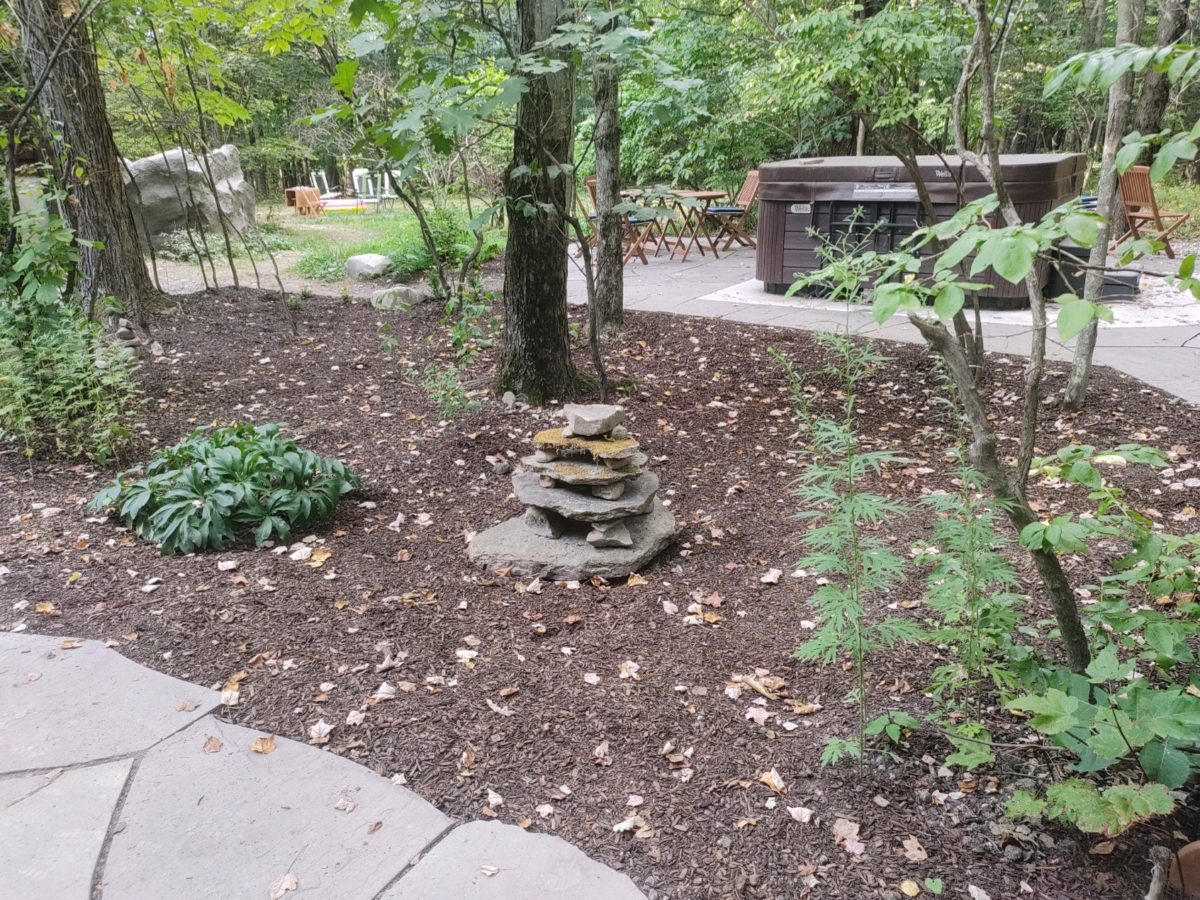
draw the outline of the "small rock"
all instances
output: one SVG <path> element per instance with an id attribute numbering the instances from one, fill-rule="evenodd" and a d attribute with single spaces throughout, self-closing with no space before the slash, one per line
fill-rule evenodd
<path id="1" fill-rule="evenodd" d="M 525 523 L 538 534 L 556 539 L 560 538 L 564 530 L 564 520 L 556 514 L 539 508 L 531 506 L 527 508 L 524 515 Z"/>
<path id="2" fill-rule="evenodd" d="M 501 398 L 501 402 L 510 410 L 512 410 L 516 404 L 516 395 L 510 390 L 504 392 Z"/>
<path id="3" fill-rule="evenodd" d="M 610 484 L 593 485 L 591 489 L 593 496 L 603 499 L 612 500 L 618 500 L 623 496 L 625 489 L 625 482 L 621 481 Z"/>
<path id="4" fill-rule="evenodd" d="M 136 341 L 136 337 L 133 331 L 128 328 L 122 327 L 117 329 L 114 335 L 117 340 L 123 343 L 132 343 Z"/>
<path id="5" fill-rule="evenodd" d="M 57 515 L 63 512 L 63 508 L 53 507 L 45 507 L 40 510 L 40 514 L 42 518 L 49 518 Z"/>
<path id="6" fill-rule="evenodd" d="M 398 309 L 404 312 L 414 306 L 422 304 L 432 299 L 432 295 L 424 289 L 403 285 L 399 285 L 375 291 L 371 298 L 371 304 L 374 308 L 382 310 L 389 310 Z"/>
<path id="7" fill-rule="evenodd" d="M 622 425 L 617 425 L 609 432 L 609 437 L 614 440 L 625 440 L 629 438 L 629 431 Z"/>
<path id="8" fill-rule="evenodd" d="M 607 530 L 603 531 L 596 528 L 589 532 L 586 538 L 589 544 L 597 548 L 619 547 L 624 548 L 632 547 L 633 541 L 627 525 L 623 521 L 614 523 L 596 523 L 611 525 Z"/>
<path id="9" fill-rule="evenodd" d="M 562 408 L 568 423 L 563 435 L 569 430 L 575 435 L 587 437 L 605 435 L 624 421 L 624 410 L 621 406 L 606 404 L 567 404 Z"/>
<path id="10" fill-rule="evenodd" d="M 162 345 L 157 341 L 153 341 L 150 346 L 150 352 L 152 357 L 156 358 L 160 358 L 164 356 L 164 350 Z"/>

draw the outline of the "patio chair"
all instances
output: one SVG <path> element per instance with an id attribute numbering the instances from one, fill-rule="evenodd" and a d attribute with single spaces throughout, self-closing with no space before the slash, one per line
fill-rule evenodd
<path id="1" fill-rule="evenodd" d="M 622 242 L 624 247 L 623 264 L 635 257 L 639 258 L 644 265 L 648 265 L 648 260 L 645 254 L 645 245 L 651 237 L 657 221 L 652 217 L 630 215 L 623 218 Z M 589 248 L 594 248 L 598 239 L 598 228 L 597 179 L 592 177 L 585 180 L 591 202 L 591 210 L 587 212 L 587 218 L 592 227 L 592 232 L 587 239 Z"/>
<path id="2" fill-rule="evenodd" d="M 1168 237 L 1189 219 L 1190 213 L 1164 211 L 1159 208 L 1149 174 L 1149 168 L 1145 166 L 1133 166 L 1120 176 L 1119 188 L 1126 215 L 1128 230 L 1113 242 L 1113 246 L 1118 245 L 1131 237 L 1135 239 L 1146 239 L 1163 243 L 1167 258 L 1176 258 Z"/>
<path id="3" fill-rule="evenodd" d="M 715 247 L 723 237 L 727 237 L 723 250 L 729 250 L 735 241 L 743 246 L 756 247 L 755 239 L 745 231 L 743 227 L 746 215 L 756 201 L 759 188 L 759 170 L 749 170 L 733 205 L 723 206 L 712 206 L 707 210 L 708 217 L 716 222 L 719 226 L 713 242 Z"/>
<path id="4" fill-rule="evenodd" d="M 330 190 L 328 178 L 323 170 L 313 170 L 310 174 L 310 178 L 312 185 L 318 192 L 320 199 L 325 200 L 337 198 L 341 196 L 340 192 Z"/>

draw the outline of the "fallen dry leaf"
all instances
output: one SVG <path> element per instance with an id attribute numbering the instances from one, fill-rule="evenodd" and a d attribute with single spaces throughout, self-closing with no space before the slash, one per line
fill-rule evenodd
<path id="1" fill-rule="evenodd" d="M 917 897 L 921 892 L 921 888 L 915 881 L 908 879 L 900 883 L 899 888 L 902 893 L 908 897 Z"/>
<path id="2" fill-rule="evenodd" d="M 40 601 L 35 604 L 35 611 L 39 614 L 52 617 L 60 617 L 62 614 L 58 607 L 51 601 Z"/>
<path id="3" fill-rule="evenodd" d="M 77 649 L 81 647 L 82 645 L 80 641 L 73 639 L 65 639 L 60 643 L 60 648 L 66 650 Z"/>
<path id="4" fill-rule="evenodd" d="M 788 807 L 787 811 L 790 817 L 802 824 L 806 824 L 811 821 L 813 814 L 813 810 L 805 807 Z"/>
<path id="5" fill-rule="evenodd" d="M 195 711 L 199 706 L 199 702 L 189 699 L 180 702 L 176 707 L 176 711 L 188 712 Z"/>
<path id="6" fill-rule="evenodd" d="M 920 862 L 927 859 L 928 855 L 918 840 L 914 836 L 910 836 L 901 843 L 905 849 L 904 856 L 912 862 Z"/>
<path id="7" fill-rule="evenodd" d="M 649 582 L 637 573 L 633 573 L 628 578 L 626 584 L 630 587 L 644 586 Z"/>
<path id="8" fill-rule="evenodd" d="M 782 793 L 786 792 L 787 788 L 777 770 L 773 768 L 771 770 L 762 773 L 759 777 L 759 781 L 765 784 L 774 791 L 778 793 Z"/>
<path id="9" fill-rule="evenodd" d="M 380 830 L 383 825 L 383 821 L 375 821 L 368 826 L 368 834 L 374 834 Z"/>
<path id="10" fill-rule="evenodd" d="M 848 853 L 855 856 L 861 856 L 865 850 L 865 845 L 859 840 L 859 824 L 843 818 L 837 818 L 832 829 L 836 841 Z"/>
<path id="11" fill-rule="evenodd" d="M 758 821 L 757 818 L 751 817 L 746 817 L 737 821 L 734 825 L 735 829 L 743 829 L 757 825 Z"/>
<path id="12" fill-rule="evenodd" d="M 202 749 L 205 753 L 215 753 L 221 750 L 223 745 L 221 740 L 215 736 L 209 736 L 203 744 Z"/>
<path id="13" fill-rule="evenodd" d="M 1089 849 L 1089 853 L 1093 855 L 1110 855 L 1114 850 L 1116 845 L 1114 841 L 1110 840 L 1105 840 L 1094 845 Z"/>
<path id="14" fill-rule="evenodd" d="M 276 738 L 272 735 L 262 735 L 250 743 L 249 748 L 256 753 L 263 755 L 267 755 L 276 749 Z"/>
<path id="15" fill-rule="evenodd" d="M 289 872 L 280 876 L 271 884 L 269 894 L 270 900 L 280 900 L 288 892 L 297 890 L 299 886 L 297 876 L 293 873 Z"/>

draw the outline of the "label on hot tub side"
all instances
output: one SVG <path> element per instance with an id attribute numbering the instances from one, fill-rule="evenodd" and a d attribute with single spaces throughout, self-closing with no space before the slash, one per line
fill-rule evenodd
<path id="1" fill-rule="evenodd" d="M 854 183 L 850 199 L 857 200 L 880 201 L 899 201 L 918 200 L 919 196 L 915 186 L 910 183 L 898 183 L 877 182 L 873 183 Z"/>

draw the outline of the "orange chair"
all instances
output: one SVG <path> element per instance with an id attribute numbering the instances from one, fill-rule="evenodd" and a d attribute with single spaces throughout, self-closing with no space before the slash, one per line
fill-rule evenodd
<path id="1" fill-rule="evenodd" d="M 1115 247 L 1131 237 L 1135 239 L 1147 239 L 1163 243 L 1167 258 L 1175 258 L 1169 238 L 1189 217 L 1189 213 L 1164 211 L 1159 208 L 1149 174 L 1149 168 L 1145 166 L 1132 166 L 1119 178 L 1119 188 L 1127 219 L 1128 229 L 1122 236 L 1112 243 Z"/>
<path id="2" fill-rule="evenodd" d="M 723 237 L 728 236 L 723 249 L 727 251 L 735 241 L 744 246 L 757 247 L 753 237 L 744 230 L 743 225 L 746 215 L 757 199 L 759 187 L 759 170 L 751 170 L 747 174 L 733 206 L 713 206 L 708 209 L 708 216 L 720 225 L 713 242 L 715 246 Z"/>

